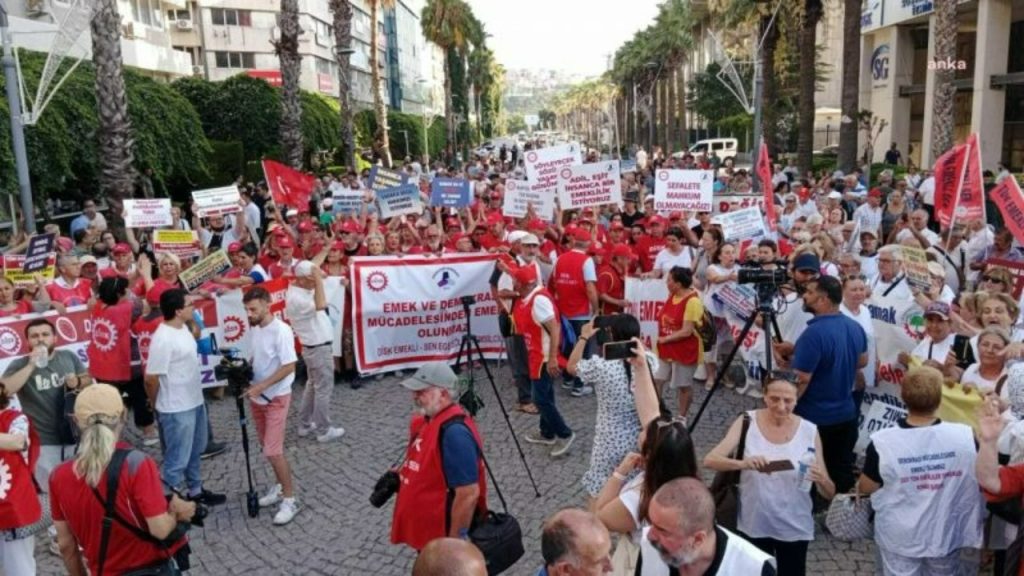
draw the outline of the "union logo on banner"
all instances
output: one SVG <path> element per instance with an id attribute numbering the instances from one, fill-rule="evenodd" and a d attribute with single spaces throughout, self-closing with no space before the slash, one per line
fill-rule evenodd
<path id="1" fill-rule="evenodd" d="M 453 289 L 456 281 L 460 276 L 458 272 L 454 269 L 449 267 L 445 267 L 438 270 L 434 273 L 432 277 L 438 287 L 445 291 Z"/>
<path id="2" fill-rule="evenodd" d="M 367 277 L 366 286 L 375 292 L 380 292 L 387 288 L 388 284 L 388 278 L 383 272 L 375 271 L 370 273 Z"/>
<path id="3" fill-rule="evenodd" d="M 22 346 L 22 341 L 20 335 L 15 331 L 8 327 L 0 327 L 0 352 L 6 355 L 12 355 L 18 353 Z"/>

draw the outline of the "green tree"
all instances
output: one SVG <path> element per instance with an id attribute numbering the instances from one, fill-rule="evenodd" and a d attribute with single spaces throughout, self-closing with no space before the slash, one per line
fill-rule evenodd
<path id="1" fill-rule="evenodd" d="M 394 6 L 395 0 L 367 0 L 370 8 L 370 20 L 371 24 L 370 43 L 371 47 L 369 62 L 371 70 L 371 90 L 373 94 L 374 111 L 377 119 L 373 145 L 374 150 L 380 157 L 385 167 L 390 168 L 392 164 L 392 157 L 390 148 L 387 118 L 387 109 L 384 101 L 379 62 L 379 52 L 376 48 L 379 44 L 379 27 L 377 26 L 378 14 L 381 8 L 387 9 Z"/>
<path id="2" fill-rule="evenodd" d="M 341 140 L 344 147 L 343 157 L 346 165 L 355 170 L 355 152 L 351 89 L 351 61 L 350 57 L 352 49 L 352 20 L 353 12 L 351 0 L 328 0 L 328 6 L 332 14 L 335 39 L 334 51 L 339 70 L 339 99 L 341 119 Z"/>
<path id="3" fill-rule="evenodd" d="M 687 96 L 687 105 L 692 111 L 706 120 L 713 127 L 717 127 L 725 118 L 747 113 L 743 106 L 718 78 L 721 68 L 717 63 L 713 62 L 706 67 L 705 71 L 696 74 L 690 84 Z M 749 86 L 749 75 L 740 79 Z"/>
<path id="4" fill-rule="evenodd" d="M 428 0 L 421 13 L 421 24 L 424 37 L 430 42 L 440 47 L 445 55 L 444 65 L 445 115 L 447 130 L 447 141 L 452 144 L 455 140 L 455 110 L 453 104 L 453 64 L 457 66 L 462 62 L 456 55 L 453 62 L 452 52 L 464 54 L 469 49 L 475 19 L 469 6 L 464 0 Z"/>

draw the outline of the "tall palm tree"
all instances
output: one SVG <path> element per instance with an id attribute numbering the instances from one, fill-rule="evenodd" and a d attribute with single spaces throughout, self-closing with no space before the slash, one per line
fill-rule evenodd
<path id="1" fill-rule="evenodd" d="M 468 77 L 472 82 L 472 89 L 475 109 L 477 116 L 477 138 L 482 140 L 483 126 L 482 97 L 494 80 L 493 76 L 495 61 L 493 52 L 483 44 L 474 48 L 468 59 Z"/>
<path id="2" fill-rule="evenodd" d="M 123 73 L 123 64 L 121 48 L 121 18 L 117 10 L 117 0 L 97 0 L 94 6 L 91 27 L 93 62 L 95 66 L 95 88 L 98 113 L 98 137 L 100 164 L 99 185 L 110 207 L 111 224 L 113 228 L 121 228 L 122 199 L 132 197 L 136 173 L 134 165 L 134 140 Z"/>
<path id="3" fill-rule="evenodd" d="M 455 111 L 453 107 L 452 64 L 448 54 L 452 50 L 465 52 L 470 42 L 469 38 L 473 18 L 471 8 L 462 0 L 428 0 L 421 13 L 421 25 L 424 36 L 428 41 L 438 46 L 445 53 L 444 66 L 445 115 L 447 133 L 447 140 L 450 146 L 456 141 Z"/>
<path id="4" fill-rule="evenodd" d="M 371 32 L 371 52 L 370 56 L 371 78 L 371 89 L 373 94 L 374 110 L 377 125 L 374 137 L 374 146 L 385 167 L 390 168 L 392 163 L 388 130 L 387 108 L 383 98 L 378 50 L 379 30 L 377 23 L 379 10 L 391 8 L 395 5 L 395 0 L 368 0 L 370 10 Z"/>
<path id="5" fill-rule="evenodd" d="M 353 12 L 351 0 L 329 0 L 329 8 L 333 16 L 333 24 L 335 39 L 335 57 L 340 70 L 339 97 L 341 120 L 341 138 L 344 148 L 344 158 L 347 165 L 352 169 L 356 169 L 351 90 L 351 67 L 350 56 L 352 52 L 352 18 Z"/>
<path id="6" fill-rule="evenodd" d="M 859 73 L 861 42 L 860 24 L 862 0 L 843 0 L 843 52 L 841 78 L 841 119 L 839 133 L 838 168 L 846 173 L 851 172 L 856 166 L 858 142 L 857 120 L 859 109 Z"/>
<path id="7" fill-rule="evenodd" d="M 935 71 L 935 86 L 933 94 L 933 106 L 931 159 L 921 158 L 922 165 L 931 165 L 932 161 L 950 149 L 954 143 L 954 104 L 956 89 L 953 83 L 955 70 L 938 67 Z M 934 61 L 939 62 L 955 60 L 958 25 L 957 18 L 957 2 L 951 0 L 934 2 L 935 17 Z"/>
<path id="8" fill-rule="evenodd" d="M 299 24 L 298 0 L 281 0 L 279 22 L 280 35 L 278 39 L 272 42 L 279 60 L 282 80 L 282 114 L 280 128 L 280 134 L 283 156 L 286 163 L 296 169 L 301 169 L 303 161 L 303 137 L 301 127 L 301 110 L 300 89 L 301 59 L 299 52 L 299 35 L 303 32 Z"/>
<path id="9" fill-rule="evenodd" d="M 797 164 L 803 174 L 812 169 L 813 140 L 815 113 L 815 91 L 817 82 L 816 67 L 817 44 L 816 39 L 817 26 L 824 13 L 823 0 L 803 0 L 799 46 L 799 69 L 807 72 L 800 75 L 798 118 Z"/>

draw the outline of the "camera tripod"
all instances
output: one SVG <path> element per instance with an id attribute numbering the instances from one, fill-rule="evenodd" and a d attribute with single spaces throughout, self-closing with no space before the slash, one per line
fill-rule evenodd
<path id="1" fill-rule="evenodd" d="M 249 517 L 254 518 L 258 516 L 260 508 L 259 499 L 253 485 L 253 477 L 251 465 L 248 433 L 247 430 L 247 420 L 245 412 L 244 401 L 241 394 L 236 394 L 235 397 L 242 437 L 242 446 L 245 458 L 248 484 L 248 490 L 246 494 L 246 504 Z"/>
<path id="2" fill-rule="evenodd" d="M 762 324 L 765 334 L 765 374 L 771 374 L 773 361 L 771 347 L 774 340 L 770 337 L 773 333 L 778 342 L 782 342 L 781 333 L 777 321 L 777 314 L 772 306 L 772 302 L 778 294 L 778 286 L 773 284 L 755 284 L 757 292 L 755 308 L 743 327 L 725 361 L 717 373 L 711 389 L 707 393 L 694 417 L 689 424 L 689 432 L 692 434 L 713 396 L 720 387 L 726 374 L 726 368 L 731 365 L 739 349 L 758 317 L 762 317 Z"/>
<path id="3" fill-rule="evenodd" d="M 466 329 L 461 341 L 455 365 L 455 372 L 461 376 L 465 369 L 467 376 L 468 387 L 459 397 L 459 402 L 473 417 L 484 406 L 482 400 L 476 393 L 474 385 L 475 381 L 475 370 L 474 365 L 477 360 L 481 364 L 499 405 L 509 431 L 537 498 L 541 496 L 529 466 L 498 389 L 483 354 L 478 338 L 471 331 L 471 306 L 474 302 L 472 295 L 461 299 L 466 317 Z"/>

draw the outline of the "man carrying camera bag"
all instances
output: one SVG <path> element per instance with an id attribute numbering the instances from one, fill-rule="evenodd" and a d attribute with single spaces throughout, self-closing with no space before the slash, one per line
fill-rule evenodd
<path id="1" fill-rule="evenodd" d="M 411 377 L 401 383 L 412 392 L 417 414 L 412 420 L 406 458 L 399 471 L 400 485 L 392 522 L 391 541 L 397 544 L 404 543 L 419 551 L 430 541 L 447 536 L 467 540 L 475 517 L 483 517 L 487 513 L 484 465 L 481 455 L 482 440 L 472 419 L 452 398 L 457 392 L 457 377 L 448 365 L 442 362 L 433 362 L 423 366 Z"/>

